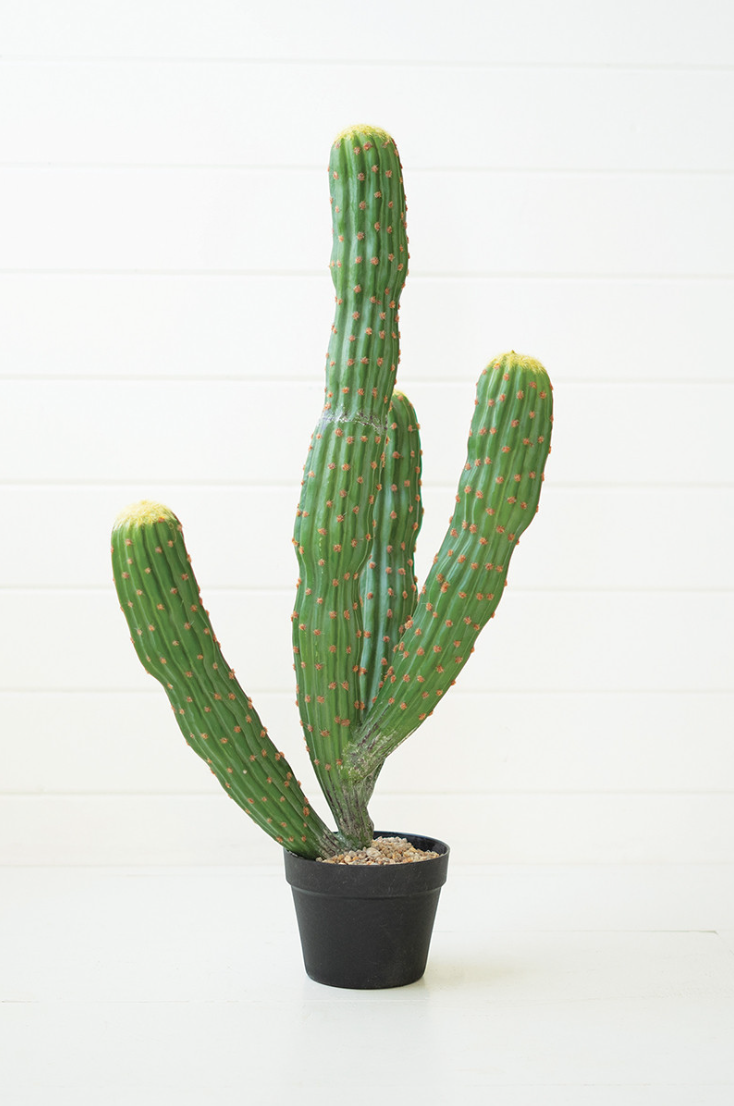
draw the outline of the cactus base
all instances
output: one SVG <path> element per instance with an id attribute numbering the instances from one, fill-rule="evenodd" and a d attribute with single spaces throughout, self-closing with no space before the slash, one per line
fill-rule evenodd
<path id="1" fill-rule="evenodd" d="M 435 839 L 394 831 L 376 831 L 376 836 L 401 836 L 420 849 L 437 851 L 440 857 L 415 863 L 380 866 L 353 866 L 324 864 L 284 851 L 286 879 L 292 888 L 306 972 L 315 981 L 329 986 L 356 989 L 377 989 L 399 987 L 415 982 L 424 975 L 441 887 L 446 881 L 449 856 L 449 845 Z"/>

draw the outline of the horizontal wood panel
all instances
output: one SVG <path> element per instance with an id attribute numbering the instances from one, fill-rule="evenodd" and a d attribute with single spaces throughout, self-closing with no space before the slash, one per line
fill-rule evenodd
<path id="1" fill-rule="evenodd" d="M 729 795 L 678 796 L 674 795 L 501 795 L 469 799 L 460 805 L 451 797 L 432 795 L 394 796 L 377 794 L 371 810 L 377 826 L 441 826 L 437 835 L 450 843 L 454 861 L 475 864 L 484 852 L 487 862 L 548 863 L 561 857 L 571 863 L 658 862 L 728 862 L 733 856 L 731 829 L 734 825 L 734 806 Z"/>
<path id="2" fill-rule="evenodd" d="M 298 569 L 291 541 L 297 496 L 292 488 L 165 485 L 142 482 L 120 486 L 0 486 L 0 517 L 23 522 L 10 527 L 0 548 L 0 588 L 108 588 L 112 579 L 106 543 L 115 515 L 125 504 L 152 497 L 169 505 L 181 519 L 197 576 L 205 593 L 225 588 L 294 588 Z M 513 562 L 511 587 L 558 590 L 678 590 L 683 580 L 689 590 L 730 590 L 733 544 L 729 523 L 734 514 L 734 488 L 651 488 L 597 489 L 557 487 L 550 479 L 543 492 L 541 509 Z M 451 486 L 424 487 L 425 518 L 418 542 L 416 564 L 422 581 L 444 536 L 455 490 Z M 706 573 L 691 574 L 690 547 L 681 539 L 683 520 L 694 520 L 705 529 L 705 545 L 701 553 Z"/>
<path id="3" fill-rule="evenodd" d="M 3 270 L 217 270 L 315 271 L 327 265 L 331 240 L 326 172 L 310 171 L 215 169 L 7 169 L 0 170 L 0 230 Z M 420 172 L 405 165 L 413 273 L 715 276 L 732 274 L 734 230 L 730 204 L 731 183 L 726 175 L 480 173 Z"/>
<path id="4" fill-rule="evenodd" d="M 282 0 L 265 8 L 242 4 L 240 0 L 211 0 L 205 11 L 195 0 L 167 0 L 151 5 L 143 0 L 131 0 L 122 6 L 91 0 L 69 0 L 61 7 L 46 0 L 24 0 L 5 14 L 3 32 L 6 55 L 176 57 L 323 59 L 327 62 L 343 58 L 347 48 L 353 57 L 391 61 L 534 62 L 565 63 L 731 64 L 733 57 L 734 23 L 730 7 L 719 0 L 620 0 L 612 7 L 590 5 L 582 0 L 562 0 L 551 7 L 537 0 L 518 0 L 511 6 L 492 0 L 477 6 L 475 0 L 457 0 L 448 8 L 437 0 L 392 0 L 388 20 L 366 17 L 362 6 L 343 4 L 335 20 L 333 5 L 324 0 L 313 0 L 307 7 L 295 0 Z"/>
<path id="5" fill-rule="evenodd" d="M 729 629 L 734 617 L 734 593 L 560 593 L 519 591 L 509 587 L 495 618 L 478 640 L 476 654 L 461 673 L 458 686 L 465 691 L 718 691 L 732 690 L 734 647 Z M 108 592 L 0 592 L 0 625 L 6 626 L 0 690 L 137 690 L 154 686 L 141 667 L 130 644 L 128 631 L 111 584 Z M 226 658 L 251 696 L 263 691 L 291 692 L 294 686 L 290 634 L 293 594 L 289 592 L 202 592 Z"/>
<path id="6" fill-rule="evenodd" d="M 730 731 L 732 695 L 537 693 L 460 693 L 457 688 L 438 712 L 389 759 L 378 782 L 377 794 L 453 794 L 457 805 L 476 793 L 553 792 L 734 792 L 734 751 Z M 0 790 L 3 794 L 220 794 L 220 786 L 180 737 L 163 694 L 144 692 L 0 694 L 0 758 L 4 766 Z M 262 694 L 257 699 L 258 712 L 318 810 L 325 808 L 302 742 L 293 695 Z"/>
<path id="7" fill-rule="evenodd" d="M 397 66 L 392 70 L 362 64 L 302 65 L 261 65 L 106 63 L 5 63 L 0 71 L 0 101 L 15 105 L 5 122 L 2 163 L 54 163 L 274 165 L 323 167 L 334 134 L 345 124 L 364 116 L 364 88 L 370 88 L 369 120 L 388 128 L 398 142 L 405 166 L 419 168 L 734 170 L 734 73 L 723 70 L 545 69 L 419 67 Z M 268 103 L 267 113 L 249 110 L 254 103 Z M 693 104 L 707 104 L 706 112 L 691 110 Z M 484 133 L 492 135 L 490 143 L 477 140 Z"/>
<path id="8" fill-rule="evenodd" d="M 731 739 L 732 694 L 706 695 L 586 694 L 582 688 L 566 694 L 522 693 L 499 694 L 455 693 L 387 762 L 378 782 L 378 794 L 454 793 L 460 806 L 463 794 L 485 791 L 589 792 L 626 791 L 636 793 L 734 791 L 734 744 Z"/>
<path id="9" fill-rule="evenodd" d="M 81 381 L 0 381 L 0 406 L 13 414 L 0 439 L 0 479 L 11 482 L 121 482 L 147 485 L 153 498 L 157 484 L 177 482 L 221 483 L 229 481 L 281 483 L 292 489 L 296 504 L 310 433 L 323 408 L 323 384 L 220 381 L 204 382 Z M 690 386 L 662 383 L 631 387 L 572 383 L 556 388 L 553 449 L 545 477 L 555 485 L 719 485 L 733 482 L 734 473 L 728 440 L 732 385 Z M 456 487 L 466 458 L 467 435 L 476 389 L 468 382 L 435 385 L 405 377 L 398 380 L 415 404 L 420 419 L 425 483 Z"/>
<path id="10" fill-rule="evenodd" d="M 378 829 L 432 834 L 450 843 L 454 864 L 535 863 L 731 863 L 734 859 L 734 806 L 729 795 L 674 796 L 670 795 L 514 795 L 474 796 L 458 805 L 453 797 L 432 794 L 420 796 L 377 795 L 372 806 Z M 197 796 L 0 797 L 0 865 L 212 865 L 278 863 L 280 850 L 231 802 L 221 795 Z"/>
<path id="11" fill-rule="evenodd" d="M 333 310 L 333 288 L 324 263 L 322 276 L 208 276 L 0 274 L 0 328 L 4 337 L 0 376 L 198 377 L 204 380 L 219 377 L 320 380 Z M 729 380 L 731 367 L 720 351 L 727 341 L 732 285 L 729 280 L 598 280 L 518 278 L 423 278 L 410 276 L 401 304 L 402 377 L 473 382 L 495 352 L 513 348 L 541 358 L 557 381 Z M 286 311 L 290 326 L 281 325 Z"/>

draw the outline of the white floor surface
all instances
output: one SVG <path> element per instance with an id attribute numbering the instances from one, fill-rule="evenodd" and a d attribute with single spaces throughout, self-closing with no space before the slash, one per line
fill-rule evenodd
<path id="1" fill-rule="evenodd" d="M 734 1099 L 734 866 L 464 867 L 454 865 L 442 894 L 427 973 L 418 984 L 390 991 L 343 991 L 314 984 L 304 974 L 290 892 L 279 868 L 0 868 L 0 1100 L 6 1106 L 215 1106 L 347 1103 L 532 1106 L 730 1106 Z"/>

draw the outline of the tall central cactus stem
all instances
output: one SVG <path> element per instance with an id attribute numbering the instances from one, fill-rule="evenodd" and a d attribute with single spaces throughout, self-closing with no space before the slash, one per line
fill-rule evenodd
<path id="1" fill-rule="evenodd" d="M 293 618 L 293 642 L 298 702 L 306 742 L 317 777 L 345 839 L 361 843 L 370 836 L 371 824 L 367 812 L 368 780 L 362 788 L 344 782 L 344 764 L 349 743 L 365 708 L 361 695 L 362 622 L 359 575 L 368 561 L 375 525 L 375 505 L 380 486 L 389 408 L 399 360 L 398 308 L 409 265 L 401 163 L 392 137 L 376 128 L 353 127 L 339 135 L 332 148 L 329 168 L 333 232 L 331 267 L 336 306 L 326 364 L 325 404 L 309 445 L 294 533 L 300 575 Z"/>

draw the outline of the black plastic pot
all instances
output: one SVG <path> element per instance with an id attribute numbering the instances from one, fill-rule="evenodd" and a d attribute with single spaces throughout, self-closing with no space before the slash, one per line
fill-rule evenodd
<path id="1" fill-rule="evenodd" d="M 421 978 L 425 969 L 440 891 L 447 878 L 449 848 L 443 841 L 411 834 L 375 830 L 375 836 L 407 838 L 416 848 L 439 852 L 439 858 L 408 864 L 363 866 L 325 864 L 284 852 L 286 878 L 292 889 L 306 972 L 315 981 L 334 987 L 361 989 L 389 988 L 407 985 Z"/>

